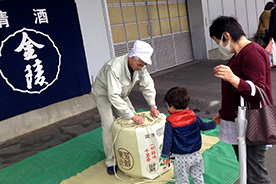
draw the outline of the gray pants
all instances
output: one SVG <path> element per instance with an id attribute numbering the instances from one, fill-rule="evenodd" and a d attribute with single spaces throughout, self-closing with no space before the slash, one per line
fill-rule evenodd
<path id="1" fill-rule="evenodd" d="M 173 154 L 174 158 L 175 156 L 174 165 L 175 183 L 178 184 L 189 184 L 189 174 L 191 174 L 191 176 L 195 184 L 204 184 L 204 180 L 203 176 L 204 170 L 204 165 L 203 158 L 200 152 L 198 151 L 195 152 L 190 154 L 182 154 L 184 155 L 177 154 Z"/>
<path id="2" fill-rule="evenodd" d="M 272 183 L 267 170 L 265 161 L 266 145 L 247 145 L 247 184 L 270 184 Z M 239 157 L 238 150 L 238 145 L 233 145 L 233 146 L 238 160 Z"/>
<path id="3" fill-rule="evenodd" d="M 112 125 L 115 119 L 115 118 L 113 115 L 113 109 L 117 115 L 118 114 L 108 99 L 107 96 L 95 96 L 93 95 L 96 103 L 99 114 L 101 118 L 102 134 L 103 145 L 106 157 L 106 161 L 105 162 L 107 166 L 107 167 L 115 165 L 114 164 L 114 157 L 112 151 L 113 136 L 112 133 Z M 127 97 L 123 99 L 125 100 L 132 111 L 135 112 L 135 110 L 130 101 L 128 97 Z"/>

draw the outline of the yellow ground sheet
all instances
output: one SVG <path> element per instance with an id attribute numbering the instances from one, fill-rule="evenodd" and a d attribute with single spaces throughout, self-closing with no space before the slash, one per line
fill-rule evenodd
<path id="1" fill-rule="evenodd" d="M 103 160 L 92 166 L 82 172 L 77 174 L 77 175 L 70 178 L 62 181 L 61 184 L 116 184 L 131 183 L 135 183 L 143 181 L 144 180 L 133 178 L 124 174 L 123 172 L 119 171 L 118 172 L 118 177 L 124 181 L 119 180 L 115 175 L 113 176 L 108 175 L 106 171 L 106 168 L 104 160 Z M 208 149 L 219 141 L 218 137 L 213 137 L 205 135 L 202 134 L 202 147 L 200 151 L 202 153 L 207 149 Z M 167 172 L 162 174 L 162 177 L 158 177 L 152 181 L 144 183 L 149 183 L 154 181 L 154 183 L 160 184 L 164 184 L 168 182 L 170 179 L 174 177 L 173 169 L 171 169 Z"/>

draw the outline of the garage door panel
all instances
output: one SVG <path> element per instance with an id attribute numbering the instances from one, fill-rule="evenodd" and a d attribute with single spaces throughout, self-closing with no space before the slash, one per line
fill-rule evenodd
<path id="1" fill-rule="evenodd" d="M 153 39 L 154 41 L 155 52 L 156 58 L 156 62 L 157 70 L 161 70 L 169 67 L 175 65 L 175 58 L 174 54 L 172 37 L 170 34 L 169 36 L 165 36 Z"/>
<path id="2" fill-rule="evenodd" d="M 190 39 L 190 35 L 187 31 L 186 33 L 183 33 L 175 34 L 174 37 L 176 52 L 177 65 L 178 64 L 182 64 L 187 62 L 193 60 L 192 48 Z"/>
<path id="3" fill-rule="evenodd" d="M 190 61 L 193 59 L 190 36 L 186 7 L 186 0 L 149 0 L 145 1 L 141 0 L 121 0 L 116 3 L 112 0 L 109 0 L 108 9 L 114 47 L 115 52 L 115 56 L 119 56 L 128 52 L 132 47 L 135 40 L 139 39 L 147 42 L 153 46 L 154 50 L 152 58 L 153 64 L 146 67 L 150 73 L 155 72 Z"/>

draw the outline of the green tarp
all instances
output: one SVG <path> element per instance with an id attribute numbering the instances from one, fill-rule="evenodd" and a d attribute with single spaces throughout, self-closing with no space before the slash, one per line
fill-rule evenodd
<path id="1" fill-rule="evenodd" d="M 97 129 L 57 146 L 35 155 L 10 166 L 0 170 L 0 184 L 52 184 L 59 183 L 63 180 L 71 177 L 104 159 L 105 159 L 102 142 L 101 134 L 102 128 L 97 128 Z M 233 150 L 231 146 L 219 141 L 219 142 L 203 153 L 205 168 L 205 172 L 204 176 L 206 184 L 232 184 L 239 178 L 238 173 L 239 167 Z M 219 126 L 214 130 L 201 132 L 204 134 L 212 136 L 218 136 Z"/>
<path id="2" fill-rule="evenodd" d="M 82 135 L 76 138 L 28 158 L 10 166 L 0 170 L 0 184 L 52 184 L 59 183 L 63 180 L 77 174 L 78 173 L 104 159 L 105 159 L 105 156 L 101 139 L 101 133 L 102 129 L 98 128 L 88 133 Z"/>

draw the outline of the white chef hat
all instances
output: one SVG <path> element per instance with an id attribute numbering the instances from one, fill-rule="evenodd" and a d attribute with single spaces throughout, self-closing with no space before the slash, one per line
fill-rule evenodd
<path id="1" fill-rule="evenodd" d="M 149 44 L 145 42 L 140 40 L 136 40 L 133 47 L 130 51 L 129 56 L 131 59 L 134 55 L 135 56 L 139 57 L 142 61 L 150 65 L 152 64 L 151 58 L 152 52 L 153 54 L 153 49 L 150 44 Z"/>

